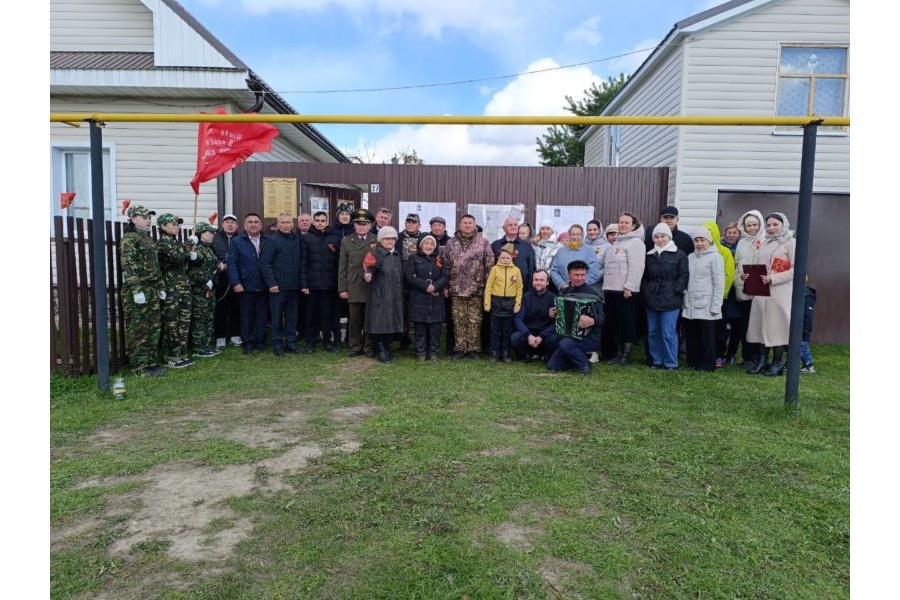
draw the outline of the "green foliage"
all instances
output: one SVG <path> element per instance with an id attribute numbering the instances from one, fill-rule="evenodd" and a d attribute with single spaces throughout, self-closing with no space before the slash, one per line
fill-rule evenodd
<path id="1" fill-rule="evenodd" d="M 579 140 L 582 133 L 588 128 L 584 125 L 555 125 L 550 127 L 544 135 L 536 139 L 542 166 L 584 166 L 584 143 Z M 571 96 L 566 96 L 566 110 L 577 116 L 597 116 L 627 82 L 627 77 L 621 72 L 617 78 L 610 77 L 600 84 L 594 83 L 584 93 L 584 97 L 576 102 Z"/>

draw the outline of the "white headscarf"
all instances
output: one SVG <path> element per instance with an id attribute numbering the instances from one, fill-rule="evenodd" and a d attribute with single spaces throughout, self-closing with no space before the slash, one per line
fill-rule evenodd
<path id="1" fill-rule="evenodd" d="M 765 235 L 766 241 L 778 241 L 783 242 L 788 240 L 793 237 L 793 231 L 789 230 L 790 224 L 786 215 L 780 212 L 774 212 L 767 215 L 763 224 L 771 217 L 776 217 L 783 222 L 782 232 L 776 236 L 772 236 L 767 233 Z"/>

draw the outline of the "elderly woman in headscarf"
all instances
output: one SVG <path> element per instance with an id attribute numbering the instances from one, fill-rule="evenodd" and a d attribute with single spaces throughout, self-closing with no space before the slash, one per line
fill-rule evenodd
<path id="1" fill-rule="evenodd" d="M 741 233 L 734 255 L 736 276 L 734 282 L 736 301 L 740 314 L 740 319 L 737 333 L 743 342 L 742 346 L 743 368 L 761 370 L 766 362 L 766 358 L 763 354 L 760 344 L 749 342 L 746 337 L 752 300 L 753 296 L 744 293 L 744 282 L 749 276 L 743 272 L 743 265 L 759 264 L 758 256 L 764 234 L 763 223 L 763 216 L 760 211 L 754 209 L 746 212 L 738 219 L 737 226 Z"/>
<path id="2" fill-rule="evenodd" d="M 769 376 L 781 375 L 784 371 L 784 352 L 789 340 L 789 329 L 792 293 L 792 284 L 796 242 L 785 213 L 775 212 L 765 216 L 765 235 L 759 248 L 758 263 L 766 266 L 767 273 L 760 276 L 763 284 L 769 287 L 770 296 L 753 296 L 747 334 L 748 341 L 762 344 L 767 348 L 773 348 L 773 361 L 768 367 L 757 371 Z"/>

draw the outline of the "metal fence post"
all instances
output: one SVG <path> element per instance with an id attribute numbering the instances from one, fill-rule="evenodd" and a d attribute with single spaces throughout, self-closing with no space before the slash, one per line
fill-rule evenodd
<path id="1" fill-rule="evenodd" d="M 105 218 L 102 158 L 102 133 L 97 121 L 90 120 L 91 183 L 92 203 L 92 221 L 93 245 L 91 249 L 93 271 L 91 276 L 94 286 L 95 312 L 93 321 L 98 384 L 101 391 L 105 392 L 109 390 L 109 371 L 108 318 L 105 237 L 104 226 Z"/>
<path id="2" fill-rule="evenodd" d="M 799 411 L 799 389 L 800 347 L 804 310 L 809 236 L 811 226 L 812 202 L 816 141 L 818 122 L 804 124 L 801 160 L 801 167 L 797 224 L 795 233 L 796 242 L 790 323 L 790 333 L 786 368 L 785 407 L 795 413 Z"/>

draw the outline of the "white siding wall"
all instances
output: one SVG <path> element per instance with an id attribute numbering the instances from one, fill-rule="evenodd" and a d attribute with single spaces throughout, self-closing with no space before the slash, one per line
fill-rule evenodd
<path id="1" fill-rule="evenodd" d="M 160 0 L 141 0 L 153 11 L 153 22 L 156 32 L 154 48 L 156 66 L 231 67 L 239 66 L 231 63 L 179 16 Z"/>
<path id="2" fill-rule="evenodd" d="M 681 48 L 676 48 L 623 100 L 613 113 L 620 115 L 677 115 L 682 113 L 682 93 L 683 53 Z M 675 169 L 679 131 L 677 127 L 655 126 L 621 126 L 619 166 L 670 167 L 669 202 L 673 199 L 675 191 Z M 608 162 L 608 144 L 609 126 L 604 126 L 596 129 L 593 135 L 586 141 L 585 166 L 606 166 Z"/>
<path id="3" fill-rule="evenodd" d="M 849 43 L 849 3 L 845 0 L 780 0 L 697 34 L 687 47 L 684 114 L 725 115 L 730 114 L 775 115 L 779 49 L 782 43 Z M 716 217 L 718 189 L 798 191 L 799 173 L 802 139 L 799 135 L 776 135 L 771 127 L 692 127 L 682 127 L 676 199 L 685 225 L 695 224 Z M 818 192 L 849 192 L 850 137 L 820 135 L 817 142 L 814 190 Z"/>
<path id="4" fill-rule="evenodd" d="M 50 0 L 50 50 L 55 51 L 119 51 L 152 52 L 154 48 L 153 31 L 153 14 L 138 0 Z"/>

